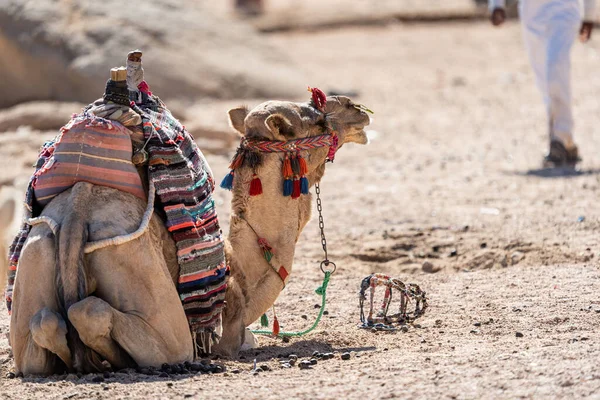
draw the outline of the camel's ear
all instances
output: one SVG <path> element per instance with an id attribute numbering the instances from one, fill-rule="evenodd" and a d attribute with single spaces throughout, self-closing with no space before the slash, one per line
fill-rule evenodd
<path id="1" fill-rule="evenodd" d="M 286 117 L 281 114 L 272 114 L 265 120 L 265 124 L 268 129 L 275 135 L 280 135 L 285 137 L 290 138 L 294 137 L 295 135 L 292 124 Z"/>
<path id="2" fill-rule="evenodd" d="M 245 130 L 244 121 L 249 111 L 247 107 L 237 107 L 239 108 L 230 109 L 228 112 L 230 126 L 241 134 L 242 136 L 245 135 Z"/>

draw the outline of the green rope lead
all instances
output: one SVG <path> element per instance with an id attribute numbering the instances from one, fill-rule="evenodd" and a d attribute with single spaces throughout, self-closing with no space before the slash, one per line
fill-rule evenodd
<path id="1" fill-rule="evenodd" d="M 322 285 L 316 289 L 315 293 L 322 296 L 321 305 L 319 313 L 315 321 L 312 326 L 307 329 L 303 331 L 297 332 L 279 332 L 278 337 L 294 337 L 306 335 L 315 329 L 319 323 L 322 317 L 323 313 L 325 309 L 326 301 L 326 292 L 329 282 L 332 271 L 325 271 L 325 273 Z M 272 330 L 251 330 L 251 332 L 255 334 L 266 335 L 272 335 Z"/>

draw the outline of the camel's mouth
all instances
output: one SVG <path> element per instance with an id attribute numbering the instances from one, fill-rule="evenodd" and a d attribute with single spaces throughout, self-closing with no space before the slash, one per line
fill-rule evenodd
<path id="1" fill-rule="evenodd" d="M 365 145 L 369 143 L 369 139 L 365 129 L 371 122 L 371 118 L 369 114 L 363 110 L 359 110 L 360 112 L 358 120 L 353 124 L 346 134 L 344 141 L 346 143 L 353 143 Z"/>

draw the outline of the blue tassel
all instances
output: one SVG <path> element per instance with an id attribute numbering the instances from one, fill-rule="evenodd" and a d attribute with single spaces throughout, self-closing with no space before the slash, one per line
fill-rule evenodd
<path id="1" fill-rule="evenodd" d="M 220 185 L 222 189 L 231 190 L 233 186 L 233 182 L 234 174 L 233 169 L 230 173 L 225 176 Z"/>
<path id="2" fill-rule="evenodd" d="M 283 192 L 283 196 L 291 196 L 293 191 L 293 182 L 291 179 L 288 179 L 284 180 Z"/>
<path id="3" fill-rule="evenodd" d="M 307 178 L 306 177 L 302 177 L 300 180 L 301 186 L 301 193 L 304 194 L 308 194 L 309 192 L 309 183 Z"/>

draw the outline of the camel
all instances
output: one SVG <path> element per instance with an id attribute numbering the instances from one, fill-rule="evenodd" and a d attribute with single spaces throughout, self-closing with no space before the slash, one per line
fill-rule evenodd
<path id="1" fill-rule="evenodd" d="M 10 336 L 17 373 L 47 375 L 66 370 L 88 372 L 103 370 L 107 362 L 115 369 L 136 366 L 159 366 L 164 363 L 180 363 L 194 359 L 194 344 L 175 286 L 178 270 L 174 243 L 159 216 L 153 214 L 148 231 L 136 239 L 121 245 L 102 248 L 88 254 L 83 253 L 86 243 L 133 232 L 139 227 L 146 205 L 135 196 L 109 188 L 81 182 L 56 197 L 45 207 L 41 215 L 42 223 L 34 225 L 22 252 L 14 289 Z M 229 357 L 236 357 L 246 337 L 246 328 L 272 306 L 283 288 L 281 279 L 267 262 L 257 244 L 257 233 L 268 240 L 275 252 L 273 262 L 284 266 L 291 273 L 296 243 L 311 214 L 311 194 L 295 199 L 282 196 L 282 153 L 264 153 L 259 171 L 263 187 L 262 196 L 249 196 L 248 191 L 253 171 L 244 165 L 236 171 L 233 190 L 231 223 L 225 250 L 231 272 L 226 295 L 222 337 L 212 352 Z M 322 113 L 313 104 L 278 101 L 268 101 L 251 110 L 238 108 L 229 111 L 230 124 L 242 137 L 278 141 L 284 141 L 325 134 L 333 130 L 337 133 L 340 147 L 347 143 L 367 144 L 368 139 L 363 129 L 370 121 L 368 115 L 347 97 L 330 96 Z M 324 176 L 328 147 L 306 150 L 307 176 L 311 187 Z"/>

